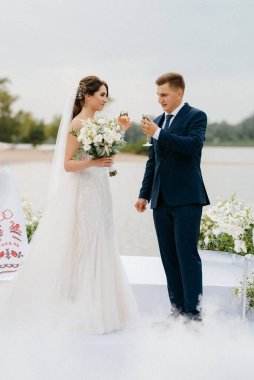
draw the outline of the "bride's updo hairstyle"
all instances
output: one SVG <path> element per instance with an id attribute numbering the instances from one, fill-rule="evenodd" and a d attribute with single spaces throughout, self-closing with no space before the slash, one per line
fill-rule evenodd
<path id="1" fill-rule="evenodd" d="M 94 93 L 98 91 L 103 84 L 106 88 L 107 92 L 107 98 L 108 96 L 108 87 L 107 83 L 103 81 L 99 78 L 96 76 L 88 76 L 80 80 L 74 104 L 73 111 L 73 118 L 78 115 L 81 111 L 82 107 L 85 102 L 85 94 L 93 95 Z"/>

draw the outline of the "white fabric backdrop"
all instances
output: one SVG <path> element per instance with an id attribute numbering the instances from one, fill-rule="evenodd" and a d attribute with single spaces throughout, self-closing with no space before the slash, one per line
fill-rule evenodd
<path id="1" fill-rule="evenodd" d="M 20 268 L 25 257 L 28 243 L 22 206 L 20 197 L 16 186 L 14 178 L 9 169 L 3 166 L 0 170 L 0 280 L 12 280 L 16 273 Z"/>

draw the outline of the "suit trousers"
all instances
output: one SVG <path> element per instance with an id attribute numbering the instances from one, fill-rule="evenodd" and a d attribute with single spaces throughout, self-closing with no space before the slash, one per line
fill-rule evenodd
<path id="1" fill-rule="evenodd" d="M 158 205 L 153 211 L 154 222 L 162 260 L 167 280 L 168 292 L 171 303 L 172 309 L 177 309 L 182 313 L 190 315 L 196 315 L 200 313 L 200 297 L 202 294 L 202 265 L 197 246 L 200 230 L 200 224 L 202 212 L 202 205 L 198 204 L 194 204 L 178 206 L 167 206 L 160 197 Z"/>

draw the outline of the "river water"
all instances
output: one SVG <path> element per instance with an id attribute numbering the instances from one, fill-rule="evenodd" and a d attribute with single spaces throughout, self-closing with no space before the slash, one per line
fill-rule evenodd
<path id="1" fill-rule="evenodd" d="M 159 253 L 152 218 L 152 213 L 150 209 L 142 214 L 137 213 L 134 208 L 134 204 L 137 198 L 143 175 L 145 166 L 145 162 L 121 162 L 117 163 L 118 175 L 110 179 L 114 204 L 114 209 L 116 228 L 118 235 L 118 242 L 121 255 L 138 255 L 157 256 Z M 249 205 L 254 213 L 254 148 L 244 148 L 207 147 L 203 148 L 202 169 L 205 184 L 212 204 L 215 202 L 217 197 L 228 198 L 235 193 L 237 197 Z M 48 182 L 50 171 L 50 163 L 46 162 L 29 162 L 27 163 L 17 163 L 9 165 L 16 179 L 20 194 L 32 203 L 34 209 L 41 209 L 45 208 Z"/>

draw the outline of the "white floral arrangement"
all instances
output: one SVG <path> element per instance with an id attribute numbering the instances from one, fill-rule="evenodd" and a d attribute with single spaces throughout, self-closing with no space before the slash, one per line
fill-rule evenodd
<path id="1" fill-rule="evenodd" d="M 246 206 L 233 195 L 229 200 L 218 201 L 215 205 L 204 210 L 201 221 L 200 237 L 199 242 L 199 248 L 204 249 L 218 251 L 225 251 L 241 255 L 250 254 L 254 254 L 254 220 L 251 214 L 250 208 Z"/>
<path id="2" fill-rule="evenodd" d="M 108 119 L 100 118 L 102 119 L 94 120 L 89 119 L 82 121 L 82 127 L 77 131 L 70 131 L 71 134 L 77 137 L 78 142 L 80 142 L 80 148 L 77 153 L 72 157 L 75 159 L 79 159 L 82 155 L 87 154 L 91 159 L 95 159 L 105 157 L 111 157 L 118 153 L 119 153 L 120 148 L 124 146 L 126 142 L 124 138 L 125 133 L 118 124 L 116 119 Z M 110 177 L 118 173 L 112 166 L 109 170 Z"/>
<path id="3" fill-rule="evenodd" d="M 252 272 L 251 277 L 247 277 L 246 284 L 246 305 L 247 313 L 253 313 L 254 309 L 254 272 L 253 274 Z M 240 286 L 232 289 L 232 294 L 237 297 L 239 303 L 242 304 L 243 302 L 244 295 L 243 286 L 243 281 L 241 281 L 240 284 Z"/>
<path id="4" fill-rule="evenodd" d="M 26 229 L 28 241 L 29 243 L 31 240 L 33 235 L 37 228 L 42 215 L 41 211 L 34 212 L 32 208 L 32 207 L 31 203 L 24 199 L 22 201 L 22 205 L 24 214 Z"/>

